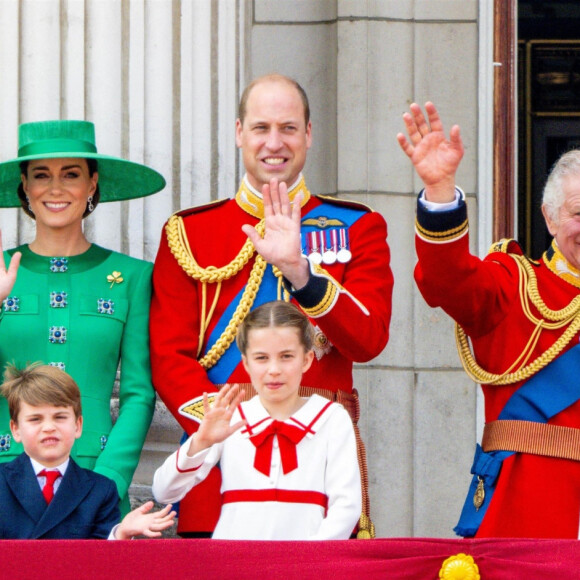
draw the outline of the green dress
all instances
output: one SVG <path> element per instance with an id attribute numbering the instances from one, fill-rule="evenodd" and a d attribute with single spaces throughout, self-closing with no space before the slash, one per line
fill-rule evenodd
<path id="1" fill-rule="evenodd" d="M 155 397 L 150 374 L 148 325 L 151 287 L 152 264 L 93 245 L 84 254 L 66 258 L 38 256 L 25 245 L 6 252 L 4 257 L 6 265 L 15 250 L 23 253 L 15 285 L 10 295 L 4 302 L 0 316 L 0 363 L 14 362 L 18 367 L 37 361 L 58 366 L 71 375 L 79 386 L 82 395 L 83 431 L 70 453 L 81 467 L 91 469 L 113 480 L 123 501 L 122 512 L 128 509 L 128 491 L 154 411 Z M 22 452 L 22 446 L 10 437 L 8 405 L 5 399 L 0 398 L 0 462 L 9 461 Z M 119 416 L 113 426 L 110 412 L 111 397 L 120 361 Z"/>

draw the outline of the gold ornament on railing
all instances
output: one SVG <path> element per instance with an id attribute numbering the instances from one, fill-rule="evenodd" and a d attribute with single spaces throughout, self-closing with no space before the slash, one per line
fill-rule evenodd
<path id="1" fill-rule="evenodd" d="M 463 553 L 459 553 L 446 559 L 443 563 L 439 573 L 439 579 L 444 580 L 480 580 L 480 576 L 478 567 L 472 557 Z"/>

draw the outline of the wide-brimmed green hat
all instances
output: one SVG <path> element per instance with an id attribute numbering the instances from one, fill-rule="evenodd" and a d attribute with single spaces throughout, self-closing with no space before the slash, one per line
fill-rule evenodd
<path id="1" fill-rule="evenodd" d="M 29 160 L 51 158 L 89 158 L 97 160 L 99 178 L 100 202 L 120 201 L 142 197 L 155 193 L 163 189 L 166 183 L 162 175 L 153 169 L 138 163 L 97 153 L 94 124 L 88 121 L 66 120 L 57 120 L 21 124 L 19 128 L 19 141 L 18 158 L 0 163 L 0 207 L 20 207 L 20 201 L 17 195 L 17 189 L 21 181 L 20 163 Z"/>

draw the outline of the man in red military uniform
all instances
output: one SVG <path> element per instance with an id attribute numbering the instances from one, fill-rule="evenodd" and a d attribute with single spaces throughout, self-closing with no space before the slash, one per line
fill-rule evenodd
<path id="1" fill-rule="evenodd" d="M 163 401 L 189 435 L 199 427 L 195 417 L 203 392 L 211 393 L 225 383 L 250 383 L 234 340 L 237 326 L 251 309 L 271 299 L 293 300 L 311 319 L 316 331 L 316 359 L 304 378 L 304 393 L 319 392 L 344 404 L 356 421 L 358 410 L 352 375 L 353 362 L 365 362 L 379 355 L 387 343 L 391 310 L 392 278 L 386 223 L 381 216 L 360 204 L 311 195 L 301 174 L 312 139 L 307 96 L 294 80 L 276 74 L 256 79 L 243 93 L 236 128 L 236 141 L 242 152 L 246 173 L 235 198 L 179 212 L 169 219 L 162 236 L 153 276 L 154 289 L 151 310 L 151 347 L 153 382 Z M 219 470 L 181 501 L 178 532 L 183 535 L 201 535 L 214 529 L 220 511 Z"/>
<path id="2" fill-rule="evenodd" d="M 434 104 L 426 103 L 427 120 L 416 103 L 404 116 L 408 137 L 398 134 L 399 143 L 414 165 L 425 186 L 418 199 L 416 230 L 416 247 L 419 260 L 414 274 L 418 286 L 430 306 L 443 308 L 457 323 L 456 334 L 464 369 L 484 388 L 486 425 L 481 445 L 477 447 L 473 468 L 473 480 L 456 532 L 463 536 L 498 537 L 578 538 L 580 506 L 580 344 L 580 150 L 564 154 L 552 170 L 545 188 L 542 208 L 553 242 L 540 261 L 527 260 L 517 243 L 508 239 L 494 245 L 484 261 L 469 253 L 467 212 L 464 193 L 455 187 L 455 173 L 464 151 L 458 126 L 452 127 L 448 141 Z"/>

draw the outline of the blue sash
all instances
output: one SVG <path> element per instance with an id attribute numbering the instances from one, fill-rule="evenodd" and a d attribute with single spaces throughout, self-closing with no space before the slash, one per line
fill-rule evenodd
<path id="1" fill-rule="evenodd" d="M 215 365 L 206 372 L 212 383 L 220 385 L 228 382 L 230 376 L 241 361 L 241 355 L 234 340 Z M 269 301 L 276 300 L 277 296 L 277 287 L 278 281 L 273 272 L 272 266 L 268 264 L 266 267 L 263 278 L 254 301 L 253 308 Z M 246 286 L 244 286 L 233 301 L 229 305 L 212 331 L 209 338 L 208 345 L 213 345 L 217 341 L 232 318 L 233 314 L 239 303 Z"/>
<path id="2" fill-rule="evenodd" d="M 497 419 L 502 420 L 522 420 L 546 423 L 557 414 L 572 405 L 580 399 L 580 385 L 578 379 L 580 375 L 580 345 L 576 345 L 557 358 L 529 379 L 511 396 Z M 504 459 L 515 453 L 511 451 L 498 451 L 484 452 L 478 443 L 471 472 L 474 476 L 458 523 L 454 530 L 459 535 L 466 537 L 473 537 L 478 529 L 489 506 Z M 478 511 L 473 504 L 473 498 L 479 481 L 478 477 L 484 480 L 485 499 Z"/>

